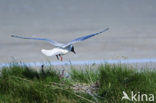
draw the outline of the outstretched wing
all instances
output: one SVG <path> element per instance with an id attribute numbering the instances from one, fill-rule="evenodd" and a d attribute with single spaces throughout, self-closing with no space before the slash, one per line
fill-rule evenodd
<path id="1" fill-rule="evenodd" d="M 23 39 L 27 39 L 38 40 L 42 40 L 48 42 L 53 45 L 57 47 L 62 47 L 64 44 L 56 42 L 57 41 L 47 39 L 45 38 L 39 38 L 25 37 L 15 35 L 11 35 L 11 37 L 19 38 Z"/>
<path id="2" fill-rule="evenodd" d="M 94 36 L 102 33 L 107 31 L 108 30 L 110 29 L 108 28 L 104 29 L 103 31 L 92 34 L 85 36 L 77 38 L 71 41 L 65 45 L 63 46 L 66 47 L 72 44 L 83 41 Z"/>

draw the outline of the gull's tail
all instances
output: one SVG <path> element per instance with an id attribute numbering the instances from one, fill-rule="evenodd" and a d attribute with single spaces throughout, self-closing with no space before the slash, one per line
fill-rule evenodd
<path id="1" fill-rule="evenodd" d="M 53 56 L 53 53 L 52 55 L 51 50 L 47 50 L 43 49 L 40 51 L 47 56 Z"/>
<path id="2" fill-rule="evenodd" d="M 47 56 L 52 56 L 56 55 L 61 54 L 61 53 L 60 49 L 56 48 L 49 50 L 42 49 L 41 52 Z"/>

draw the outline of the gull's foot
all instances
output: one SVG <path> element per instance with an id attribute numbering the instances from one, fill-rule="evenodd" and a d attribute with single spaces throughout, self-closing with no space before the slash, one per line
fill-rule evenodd
<path id="1" fill-rule="evenodd" d="M 60 60 L 61 61 L 63 61 L 63 57 L 59 54 Z"/>

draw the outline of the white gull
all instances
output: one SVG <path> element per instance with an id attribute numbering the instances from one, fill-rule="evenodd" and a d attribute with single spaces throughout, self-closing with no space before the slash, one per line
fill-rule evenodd
<path id="1" fill-rule="evenodd" d="M 44 38 L 39 38 L 25 37 L 20 36 L 16 35 L 11 35 L 11 37 L 19 38 L 24 39 L 40 40 L 46 41 L 55 46 L 56 47 L 50 50 L 48 50 L 42 49 L 41 52 L 47 56 L 52 56 L 56 55 L 56 56 L 59 61 L 59 56 L 61 61 L 63 60 L 63 57 L 62 56 L 70 52 L 73 52 L 75 54 L 77 53 L 75 52 L 73 44 L 77 43 L 92 37 L 96 35 L 100 34 L 107 31 L 108 30 L 110 29 L 108 28 L 107 28 L 102 31 L 96 33 L 90 34 L 89 35 L 80 37 L 73 40 L 67 43 L 68 44 L 59 43 L 56 41 Z"/>

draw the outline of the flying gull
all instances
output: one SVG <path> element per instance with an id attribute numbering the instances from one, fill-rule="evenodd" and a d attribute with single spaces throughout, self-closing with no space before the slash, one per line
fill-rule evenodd
<path id="1" fill-rule="evenodd" d="M 75 39 L 71 41 L 66 44 L 60 43 L 56 41 L 44 38 L 39 38 L 25 37 L 20 36 L 16 35 L 11 35 L 11 37 L 19 38 L 24 39 L 25 39 L 40 40 L 48 42 L 56 47 L 52 49 L 51 50 L 47 50 L 43 49 L 40 51 L 47 56 L 53 56 L 55 55 L 57 59 L 62 61 L 63 59 L 63 57 L 62 56 L 70 52 L 73 52 L 75 54 L 77 53 L 75 52 L 73 44 L 83 41 L 94 36 L 102 33 L 107 31 L 108 30 L 110 29 L 108 28 L 107 28 L 102 31 L 96 33 L 90 34 L 89 35 L 80 37 Z M 60 56 L 60 60 L 59 58 Z"/>

